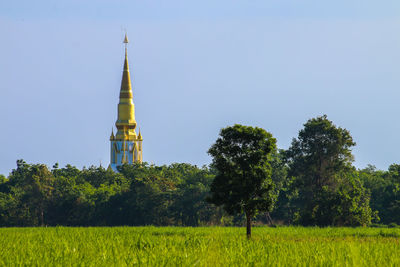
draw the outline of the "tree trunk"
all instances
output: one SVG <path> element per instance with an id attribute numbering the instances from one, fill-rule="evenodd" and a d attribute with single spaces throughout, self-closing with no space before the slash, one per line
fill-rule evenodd
<path id="1" fill-rule="evenodd" d="M 250 239 L 251 237 L 251 215 L 248 213 L 246 213 L 247 225 L 247 229 L 246 227 L 247 233 L 247 238 Z"/>
<path id="2" fill-rule="evenodd" d="M 42 207 L 41 209 L 41 214 L 40 212 L 41 222 L 41 226 L 44 226 L 44 212 Z"/>
<path id="3" fill-rule="evenodd" d="M 271 227 L 273 224 L 273 222 L 269 212 L 266 212 L 266 217 L 269 224 Z"/>

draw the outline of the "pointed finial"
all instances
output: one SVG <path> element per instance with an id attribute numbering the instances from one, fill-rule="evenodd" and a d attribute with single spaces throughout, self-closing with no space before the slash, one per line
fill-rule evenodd
<path id="1" fill-rule="evenodd" d="M 112 127 L 112 132 L 110 137 L 110 141 L 113 141 L 115 138 L 113 131 L 113 129 Z"/>
<path id="2" fill-rule="evenodd" d="M 129 43 L 127 35 L 127 33 L 125 33 L 125 37 L 123 42 L 125 45 L 125 55 L 124 70 L 129 70 L 128 62 L 127 47 L 128 43 Z"/>
<path id="3" fill-rule="evenodd" d="M 141 132 L 139 127 L 139 131 L 138 140 L 142 140 L 142 137 Z"/>

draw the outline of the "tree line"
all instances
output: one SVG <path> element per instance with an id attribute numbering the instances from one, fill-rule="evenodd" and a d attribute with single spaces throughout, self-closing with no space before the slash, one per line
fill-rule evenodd
<path id="1" fill-rule="evenodd" d="M 56 163 L 51 169 L 43 164 L 29 164 L 22 160 L 17 160 L 17 167 L 6 177 L 0 174 L 0 226 L 52 226 L 61 225 L 72 226 L 165 225 L 188 226 L 215 225 L 243 225 L 249 218 L 256 223 L 315 226 L 367 226 L 373 224 L 400 225 L 400 165 L 392 164 L 387 171 L 377 170 L 372 164 L 361 170 L 353 166 L 352 148 L 356 145 L 348 130 L 336 126 L 325 116 L 309 119 L 287 150 L 276 149 L 276 141 L 271 134 L 260 128 L 236 125 L 221 130 L 220 136 L 208 152 L 214 159 L 210 166 L 198 167 L 190 164 L 182 163 L 160 166 L 146 164 L 122 165 L 117 173 L 102 167 L 92 167 L 80 169 L 70 165 L 60 168 Z"/>

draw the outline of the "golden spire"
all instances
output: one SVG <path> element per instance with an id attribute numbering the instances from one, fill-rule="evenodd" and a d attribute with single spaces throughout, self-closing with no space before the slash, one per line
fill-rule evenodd
<path id="1" fill-rule="evenodd" d="M 127 35 L 125 35 L 124 43 L 125 45 L 125 57 L 124 64 L 123 75 L 121 83 L 120 99 L 123 98 L 128 97 L 132 98 L 132 90 L 130 76 L 127 51 L 127 46 L 128 42 Z"/>
<path id="2" fill-rule="evenodd" d="M 135 131 L 136 123 L 134 111 L 133 96 L 130 76 L 128 60 L 127 49 L 128 39 L 126 34 L 123 42 L 125 45 L 125 56 L 123 72 L 121 84 L 120 95 L 120 100 L 118 106 L 118 118 L 116 124 L 118 130 L 115 139 L 120 140 L 128 140 L 133 141 L 136 137 Z"/>

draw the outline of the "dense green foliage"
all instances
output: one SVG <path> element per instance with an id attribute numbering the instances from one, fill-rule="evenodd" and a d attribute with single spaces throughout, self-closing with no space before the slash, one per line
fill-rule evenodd
<path id="1" fill-rule="evenodd" d="M 371 166 L 359 171 L 359 176 L 364 185 L 371 193 L 371 198 L 370 205 L 372 209 L 376 211 L 381 223 L 386 224 L 395 224 L 400 225 L 400 165 L 396 164 L 392 164 L 387 171 L 376 170 L 375 166 Z"/>
<path id="2" fill-rule="evenodd" d="M 223 212 L 205 201 L 211 183 L 214 176 L 208 168 L 200 168 L 187 164 L 173 164 L 169 166 L 150 166 L 146 164 L 128 165 L 122 166 L 119 173 L 99 167 L 80 170 L 69 165 L 64 168 L 59 168 L 56 164 L 51 171 L 43 164 L 28 164 L 19 159 L 16 168 L 7 179 L 3 179 L 0 185 L 0 226 L 28 226 L 51 225 L 86 226 L 117 225 L 179 225 L 194 226 L 218 223 L 224 218 Z"/>
<path id="3" fill-rule="evenodd" d="M 388 171 L 377 170 L 373 165 L 358 171 L 352 164 L 353 158 L 350 148 L 355 145 L 348 131 L 334 125 L 325 115 L 308 121 L 299 133 L 299 137 L 293 140 L 292 145 L 287 151 L 282 151 L 273 158 L 273 179 L 278 188 L 278 200 L 275 208 L 271 215 L 276 223 L 308 225 L 333 226 L 351 226 L 376 224 L 378 223 L 395 226 L 400 224 L 400 165 L 394 164 L 389 167 Z"/>
<path id="4" fill-rule="evenodd" d="M 276 141 L 271 134 L 263 129 L 255 127 L 244 126 L 236 124 L 235 126 L 223 128 L 220 132 L 220 136 L 212 146 L 208 152 L 213 158 L 212 166 L 214 167 L 217 173 L 211 185 L 211 195 L 208 200 L 213 203 L 224 208 L 230 215 L 245 214 L 247 225 L 247 236 L 251 237 L 251 221 L 253 217 L 261 212 L 270 212 L 274 201 L 273 188 L 273 184 L 271 176 L 270 153 L 276 150 Z"/>
<path id="5" fill-rule="evenodd" d="M 14 228 L 0 229 L 0 266 L 159 266 L 341 266 L 400 266 L 400 248 L 399 243 L 400 229 L 354 228 L 308 228 L 294 227 L 272 228 L 258 227 L 253 229 L 252 241 L 246 239 L 241 228 L 221 227 L 193 228 L 169 227 L 124 227 L 72 228 L 57 227 L 53 228 Z"/>
<path id="6" fill-rule="evenodd" d="M 36 226 L 45 225 L 86 226 L 155 225 L 160 226 L 243 225 L 245 221 L 246 198 L 241 198 L 251 191 L 255 197 L 254 215 L 259 213 L 254 220 L 256 224 L 270 223 L 291 225 L 350 226 L 381 224 L 393 226 L 400 225 L 400 165 L 392 164 L 387 171 L 377 170 L 373 165 L 359 171 L 352 165 L 353 157 L 351 150 L 355 144 L 348 130 L 336 126 L 324 116 L 308 120 L 288 150 L 276 150 L 274 144 L 267 144 L 268 149 L 264 150 L 259 147 L 252 153 L 250 143 L 242 147 L 238 146 L 221 158 L 216 157 L 212 166 L 199 168 L 189 164 L 177 163 L 166 166 L 158 166 L 145 164 L 127 165 L 122 166 L 119 173 L 99 167 L 84 168 L 80 170 L 70 165 L 60 168 L 57 163 L 50 169 L 42 164 L 28 164 L 22 160 L 17 160 L 17 167 L 6 177 L 0 174 L 0 226 Z M 225 210 L 207 202 L 207 198 L 218 192 L 224 192 L 220 189 L 210 192 L 212 185 L 222 185 L 228 181 L 234 181 L 220 197 L 220 201 L 240 199 L 240 203 L 231 200 Z M 224 168 L 231 174 L 242 174 L 241 179 L 229 180 L 227 175 L 221 175 Z M 263 163 L 253 170 L 248 163 L 253 160 Z M 214 151 L 216 156 L 221 152 L 225 153 L 222 148 Z M 236 164 L 240 169 L 227 165 L 227 162 Z M 236 215 L 231 217 L 226 211 Z"/>

